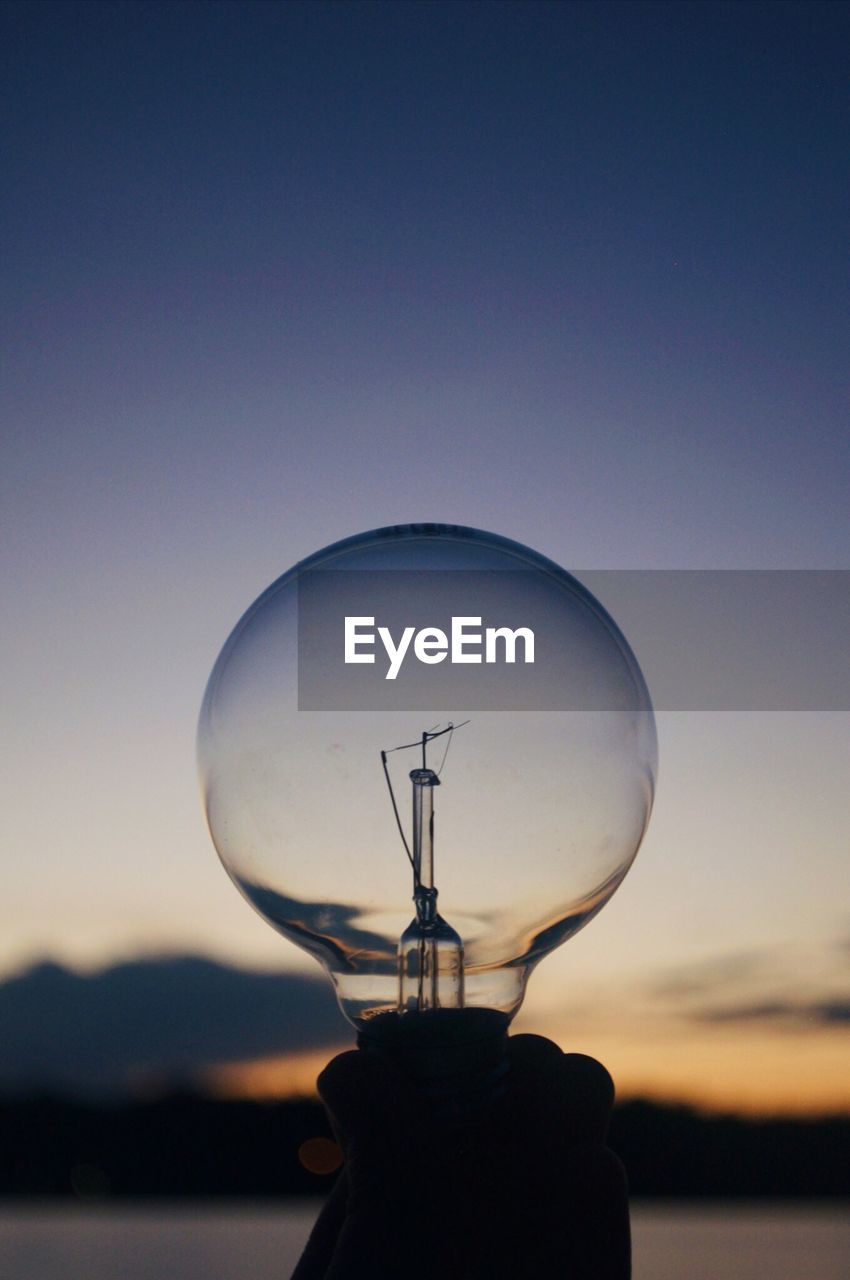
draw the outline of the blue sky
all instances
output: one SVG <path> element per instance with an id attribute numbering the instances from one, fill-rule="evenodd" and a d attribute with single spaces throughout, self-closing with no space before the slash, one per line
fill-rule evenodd
<path id="1" fill-rule="evenodd" d="M 44 954 L 86 966 L 165 947 L 276 967 L 295 957 L 237 898 L 217 864 L 198 806 L 192 741 L 205 679 L 232 624 L 256 594 L 297 559 L 342 536 L 402 520 L 455 520 L 516 538 L 571 568 L 848 568 L 846 7 L 832 4 L 41 4 L 4 6 L 5 127 L 2 456 L 5 747 L 2 779 L 7 875 L 0 960 L 8 974 Z M 838 889 L 847 872 L 847 715 L 660 716 L 661 790 L 648 842 L 625 886 L 595 924 L 543 967 L 526 1016 L 607 1059 L 629 1082 L 687 1093 L 698 1060 L 731 1081 L 744 1043 L 741 1021 L 683 1026 L 659 1011 L 657 1032 L 629 1022 L 645 991 L 674 972 L 756 952 L 719 986 L 715 1008 L 842 997 L 850 919 Z M 764 1053 L 816 1087 L 844 1029 L 786 1030 L 793 1012 L 747 1026 Z M 681 1045 L 678 1074 L 652 1075 L 659 1045 Z"/>

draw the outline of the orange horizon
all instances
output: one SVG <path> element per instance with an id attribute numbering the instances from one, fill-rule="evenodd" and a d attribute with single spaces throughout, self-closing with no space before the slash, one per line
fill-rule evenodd
<path id="1" fill-rule="evenodd" d="M 802 1085 L 799 1078 L 792 1080 L 793 1064 L 787 1073 L 776 1073 L 767 1086 L 724 1078 L 686 1082 L 676 1071 L 653 1078 L 638 1071 L 618 1070 L 611 1054 L 603 1055 L 617 1086 L 617 1102 L 622 1103 L 643 1100 L 659 1105 L 685 1106 L 710 1115 L 734 1115 L 749 1119 L 815 1119 L 821 1117 L 850 1115 L 850 1091 L 845 1076 L 822 1072 Z M 316 1079 L 336 1052 L 345 1052 L 352 1045 L 340 1045 L 337 1050 L 310 1051 L 206 1068 L 199 1079 L 206 1092 L 218 1099 L 284 1100 L 292 1098 L 317 1097 Z"/>

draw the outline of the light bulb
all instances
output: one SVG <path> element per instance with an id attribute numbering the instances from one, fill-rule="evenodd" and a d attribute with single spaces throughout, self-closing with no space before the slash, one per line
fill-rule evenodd
<path id="1" fill-rule="evenodd" d="M 246 612 L 223 647 L 207 686 L 199 726 L 199 763 L 209 829 L 221 860 L 237 887 L 270 925 L 324 964 L 346 1018 L 360 1031 L 378 1014 L 467 1007 L 495 1010 L 507 1021 L 518 1011 L 533 967 L 595 916 L 619 886 L 636 855 L 651 812 L 656 769 L 656 736 L 650 697 L 630 646 L 600 604 L 570 575 L 537 553 L 498 536 L 456 526 L 408 525 L 373 531 L 330 546 L 285 572 Z"/>

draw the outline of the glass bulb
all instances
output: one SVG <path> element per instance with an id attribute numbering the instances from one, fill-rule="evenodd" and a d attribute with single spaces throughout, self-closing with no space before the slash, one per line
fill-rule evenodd
<path id="1" fill-rule="evenodd" d="M 457 526 L 409 525 L 373 531 L 330 546 L 292 568 L 268 588 L 238 622 L 217 660 L 206 690 L 199 726 L 199 763 L 208 824 L 220 858 L 237 887 L 271 926 L 323 963 L 348 1021 L 360 1030 L 378 1013 L 469 1006 L 515 1015 L 535 965 L 593 918 L 620 885 L 637 852 L 651 812 L 656 772 L 656 730 L 647 687 L 627 642 L 603 608 L 573 577 L 537 553 L 501 537 Z"/>

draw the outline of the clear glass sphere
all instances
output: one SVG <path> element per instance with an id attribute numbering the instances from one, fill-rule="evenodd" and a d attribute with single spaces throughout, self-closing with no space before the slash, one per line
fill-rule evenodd
<path id="1" fill-rule="evenodd" d="M 377 1014 L 399 1009 L 399 945 L 412 914 L 410 781 L 424 763 L 440 775 L 434 794 L 434 876 L 441 918 L 462 942 L 464 1003 L 514 1016 L 534 965 L 593 918 L 619 886 L 637 853 L 652 807 L 657 760 L 654 718 L 646 685 L 628 644 L 605 610 L 573 577 L 537 553 L 498 536 L 456 526 L 412 525 L 372 531 L 329 547 L 290 569 L 264 592 L 239 621 L 216 662 L 204 697 L 197 743 L 208 825 L 221 860 L 237 887 L 270 925 L 325 965 L 347 1019 L 358 1028 Z M 373 666 L 331 668 L 306 621 L 309 608 L 313 628 L 325 605 L 348 609 L 360 586 L 377 582 L 387 602 L 387 583 L 415 584 L 418 616 L 439 627 L 448 587 L 479 618 L 498 605 L 497 625 L 537 619 L 541 632 L 532 670 L 519 640 L 511 665 L 502 646 L 488 667 L 482 638 L 478 665 L 453 665 L 453 652 L 440 653 L 439 633 L 426 636 L 416 659 L 413 637 L 395 679 L 388 678 L 390 659 L 377 635 L 356 650 L 376 657 Z M 376 691 L 348 699 L 343 681 L 366 673 Z M 451 724 L 459 727 L 427 742 L 427 761 L 420 750 L 422 736 Z M 380 756 L 383 750 L 398 812 L 400 833 Z M 401 627 L 389 627 L 397 646 Z"/>

